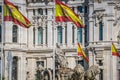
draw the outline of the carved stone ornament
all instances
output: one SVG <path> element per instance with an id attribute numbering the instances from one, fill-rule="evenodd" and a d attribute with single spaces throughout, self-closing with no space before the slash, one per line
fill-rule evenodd
<path id="1" fill-rule="evenodd" d="M 56 62 L 60 67 L 64 67 L 64 68 L 68 67 L 68 63 L 66 57 L 65 56 L 65 52 L 63 52 L 63 51 L 57 43 L 56 45 L 56 56 L 55 54 L 56 58 Z"/>
<path id="2" fill-rule="evenodd" d="M 97 76 L 100 72 L 100 70 L 98 66 L 94 65 L 90 66 L 90 67 L 85 73 L 85 74 L 86 79 L 84 80 L 96 80 L 96 74 Z"/>

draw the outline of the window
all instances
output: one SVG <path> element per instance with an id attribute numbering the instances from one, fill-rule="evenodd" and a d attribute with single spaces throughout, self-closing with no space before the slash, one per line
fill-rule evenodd
<path id="1" fill-rule="evenodd" d="M 41 8 L 38 9 L 38 14 L 43 15 L 43 9 Z"/>
<path id="2" fill-rule="evenodd" d="M 33 29 L 33 44 L 35 44 L 35 26 Z"/>
<path id="3" fill-rule="evenodd" d="M 89 40 L 89 28 L 86 24 L 85 26 L 85 42 L 86 44 Z"/>
<path id="4" fill-rule="evenodd" d="M 44 61 L 37 61 L 36 63 L 38 68 L 40 66 L 44 67 Z"/>
<path id="5" fill-rule="evenodd" d="M 2 28 L 0 24 L 0 43 L 2 39 Z"/>
<path id="6" fill-rule="evenodd" d="M 39 70 L 39 68 L 42 68 L 40 66 L 44 67 L 44 61 L 38 61 L 36 62 L 37 66 L 37 70 L 35 75 L 36 77 L 36 79 L 34 80 L 42 80 L 43 74 L 42 76 L 42 71 Z"/>
<path id="7" fill-rule="evenodd" d="M 49 14 L 48 13 L 46 8 L 45 11 L 45 15 Z"/>
<path id="8" fill-rule="evenodd" d="M 82 6 L 78 6 L 77 9 L 81 14 L 83 11 L 83 10 Z"/>
<path id="9" fill-rule="evenodd" d="M 82 28 L 77 28 L 77 34 L 78 42 L 82 43 Z"/>
<path id="10" fill-rule="evenodd" d="M 67 44 L 67 26 L 65 26 L 65 44 Z"/>
<path id="11" fill-rule="evenodd" d="M 2 11 L 2 6 L 0 6 L 0 14 Z"/>
<path id="12" fill-rule="evenodd" d="M 74 34 L 75 36 L 75 31 L 74 30 L 75 26 L 72 26 L 72 42 L 73 44 L 75 42 L 74 37 L 75 39 Z"/>
<path id="13" fill-rule="evenodd" d="M 58 38 L 57 39 L 58 43 L 62 43 L 62 26 L 58 26 L 57 29 L 57 36 Z"/>
<path id="14" fill-rule="evenodd" d="M 76 63 L 81 65 L 84 66 L 84 61 L 82 60 L 77 60 L 77 62 Z"/>
<path id="15" fill-rule="evenodd" d="M 12 80 L 18 80 L 17 76 L 18 76 L 17 72 L 18 74 L 18 57 L 16 56 L 13 57 L 12 66 Z"/>
<path id="16" fill-rule="evenodd" d="M 18 36 L 18 26 L 14 25 L 13 26 L 13 31 L 12 35 L 13 39 L 12 37 L 13 42 L 17 42 Z"/>
<path id="17" fill-rule="evenodd" d="M 87 13 L 88 11 L 87 12 L 88 9 L 86 5 L 85 8 L 84 12 Z"/>
<path id="18" fill-rule="evenodd" d="M 99 40 L 103 40 L 103 27 L 102 22 L 99 22 Z"/>
<path id="19" fill-rule="evenodd" d="M 38 29 L 38 44 L 43 44 L 43 29 L 44 28 L 40 27 Z"/>
<path id="20" fill-rule="evenodd" d="M 33 9 L 33 15 L 35 15 L 35 9 Z"/>
<path id="21" fill-rule="evenodd" d="M 47 37 L 48 32 L 47 34 L 48 28 L 46 27 L 45 31 L 46 29 L 46 45 L 48 41 L 47 42 L 48 39 L 48 35 Z"/>

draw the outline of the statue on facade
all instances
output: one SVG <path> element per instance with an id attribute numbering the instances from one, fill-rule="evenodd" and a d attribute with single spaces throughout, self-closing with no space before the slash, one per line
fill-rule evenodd
<path id="1" fill-rule="evenodd" d="M 26 80 L 30 80 L 30 76 L 31 76 L 29 71 L 28 73 L 27 71 L 26 76 Z"/>
<path id="2" fill-rule="evenodd" d="M 55 57 L 56 61 L 55 59 L 57 65 L 58 65 L 63 68 L 67 68 L 68 67 L 68 63 L 66 57 L 65 56 L 65 52 L 63 52 L 63 51 L 57 43 L 56 46 L 56 56 L 55 54 L 56 59 Z"/>
<path id="3" fill-rule="evenodd" d="M 84 77 L 85 75 L 86 80 L 96 80 L 96 74 L 97 76 L 100 72 L 100 69 L 97 67 L 99 66 L 93 65 L 86 71 Z"/>
<path id="4" fill-rule="evenodd" d="M 44 67 L 42 65 L 38 65 L 40 66 L 37 66 L 36 71 L 36 80 L 40 80 L 39 79 L 43 80 L 44 78 L 43 72 L 45 71 Z"/>
<path id="5" fill-rule="evenodd" d="M 84 69 L 82 65 L 78 64 L 77 64 L 74 69 L 73 72 L 74 73 L 70 76 L 69 80 L 84 80 Z"/>

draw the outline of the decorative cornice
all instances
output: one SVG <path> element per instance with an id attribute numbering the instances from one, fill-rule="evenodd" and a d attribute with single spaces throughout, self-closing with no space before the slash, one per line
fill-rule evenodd
<path id="1" fill-rule="evenodd" d="M 39 50 L 41 49 L 37 50 L 39 49 L 35 50 L 30 49 L 30 50 L 25 51 L 28 53 L 44 53 L 42 52 L 46 53 L 50 53 L 53 52 L 53 49 L 43 49 Z M 72 48 L 70 49 L 62 49 L 64 53 L 65 52 L 75 52 L 77 50 Z"/>

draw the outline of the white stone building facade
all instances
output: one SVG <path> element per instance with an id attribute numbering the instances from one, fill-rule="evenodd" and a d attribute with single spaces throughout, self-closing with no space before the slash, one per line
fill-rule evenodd
<path id="1" fill-rule="evenodd" d="M 112 56 L 111 46 L 113 42 L 118 50 L 118 52 L 120 47 L 119 40 L 119 30 L 120 32 L 119 23 L 120 25 L 119 20 L 120 14 L 119 16 L 120 10 L 120 1 L 118 0 L 89 0 L 89 47 L 88 45 L 89 53 L 89 66 L 94 64 L 95 65 L 99 65 L 100 70 L 101 72 L 99 76 L 101 79 L 99 80 L 120 80 L 120 70 L 119 64 L 120 66 L 119 59 L 119 58 L 115 56 Z"/>
<path id="2" fill-rule="evenodd" d="M 48 70 L 48 69 L 52 70 L 53 68 L 53 52 L 55 48 L 56 43 L 58 43 L 63 51 L 65 52 L 65 56 L 67 57 L 68 65 L 69 68 L 73 69 L 76 65 L 76 64 L 81 63 L 83 66 L 86 65 L 86 64 L 82 57 L 79 57 L 78 59 L 77 52 L 77 43 L 79 42 L 81 43 L 83 48 L 84 48 L 85 44 L 85 29 L 83 28 L 77 28 L 72 22 L 62 23 L 55 23 L 54 20 L 54 7 L 55 9 L 54 2 L 51 0 L 45 0 L 47 1 L 41 0 L 30 0 L 24 1 L 26 0 L 21 0 L 20 2 L 15 0 L 8 0 L 11 2 L 16 5 L 19 10 L 31 21 L 32 25 L 29 29 L 27 29 L 15 24 L 12 22 L 5 21 L 4 25 L 4 51 L 3 55 L 4 61 L 2 65 L 3 65 L 3 73 L 2 75 L 6 78 L 4 79 L 17 80 L 36 80 L 38 76 L 37 70 L 39 66 L 42 66 L 43 68 Z M 86 7 L 86 11 L 88 9 L 86 5 L 83 0 L 79 1 L 80 0 L 71 1 L 73 0 L 69 1 L 65 1 L 82 19 L 84 22 L 84 7 Z M 12 56 L 12 60 L 11 64 L 12 64 L 8 69 L 8 53 L 11 52 Z M 50 80 L 52 80 L 50 75 Z M 87 38 L 86 43 L 88 39 L 89 38 Z M 1 3 L 2 5 L 2 0 Z M 2 31 L 2 26 L 1 29 Z"/>
<path id="3" fill-rule="evenodd" d="M 68 61 L 68 67 L 73 69 L 78 62 L 84 65 L 85 69 L 86 68 L 86 64 L 82 57 L 77 58 L 77 44 L 79 41 L 82 45 L 83 49 L 89 51 L 87 52 L 89 59 L 89 66 L 94 65 L 98 65 L 100 69 L 101 73 L 100 74 L 97 78 L 99 80 L 120 80 L 120 65 L 119 58 L 115 57 L 116 56 L 111 56 L 111 44 L 113 41 L 115 45 L 119 52 L 120 45 L 119 42 L 119 33 L 120 29 L 119 27 L 120 21 L 119 23 L 120 13 L 120 1 L 118 0 L 68 0 L 70 1 L 63 0 L 61 1 L 65 1 L 82 19 L 83 20 L 86 27 L 81 29 L 77 28 L 72 22 L 62 23 L 55 23 L 54 20 L 54 4 L 53 0 L 21 0 L 20 2 L 16 0 L 8 0 L 15 4 L 22 13 L 31 21 L 32 25 L 29 29 L 26 29 L 18 25 L 16 25 L 12 22 L 5 22 L 4 29 L 4 61 L 6 61 L 2 64 L 4 65 L 3 69 L 5 77 L 5 79 L 11 78 L 11 80 L 35 80 L 36 78 L 37 70 L 39 66 L 41 66 L 45 69 L 49 69 L 52 70 L 53 68 L 53 51 L 55 47 L 55 44 L 58 43 L 63 51 L 64 51 Z M 8 63 L 7 59 L 9 50 L 12 54 L 12 65 L 10 69 L 11 74 L 8 75 Z"/>

